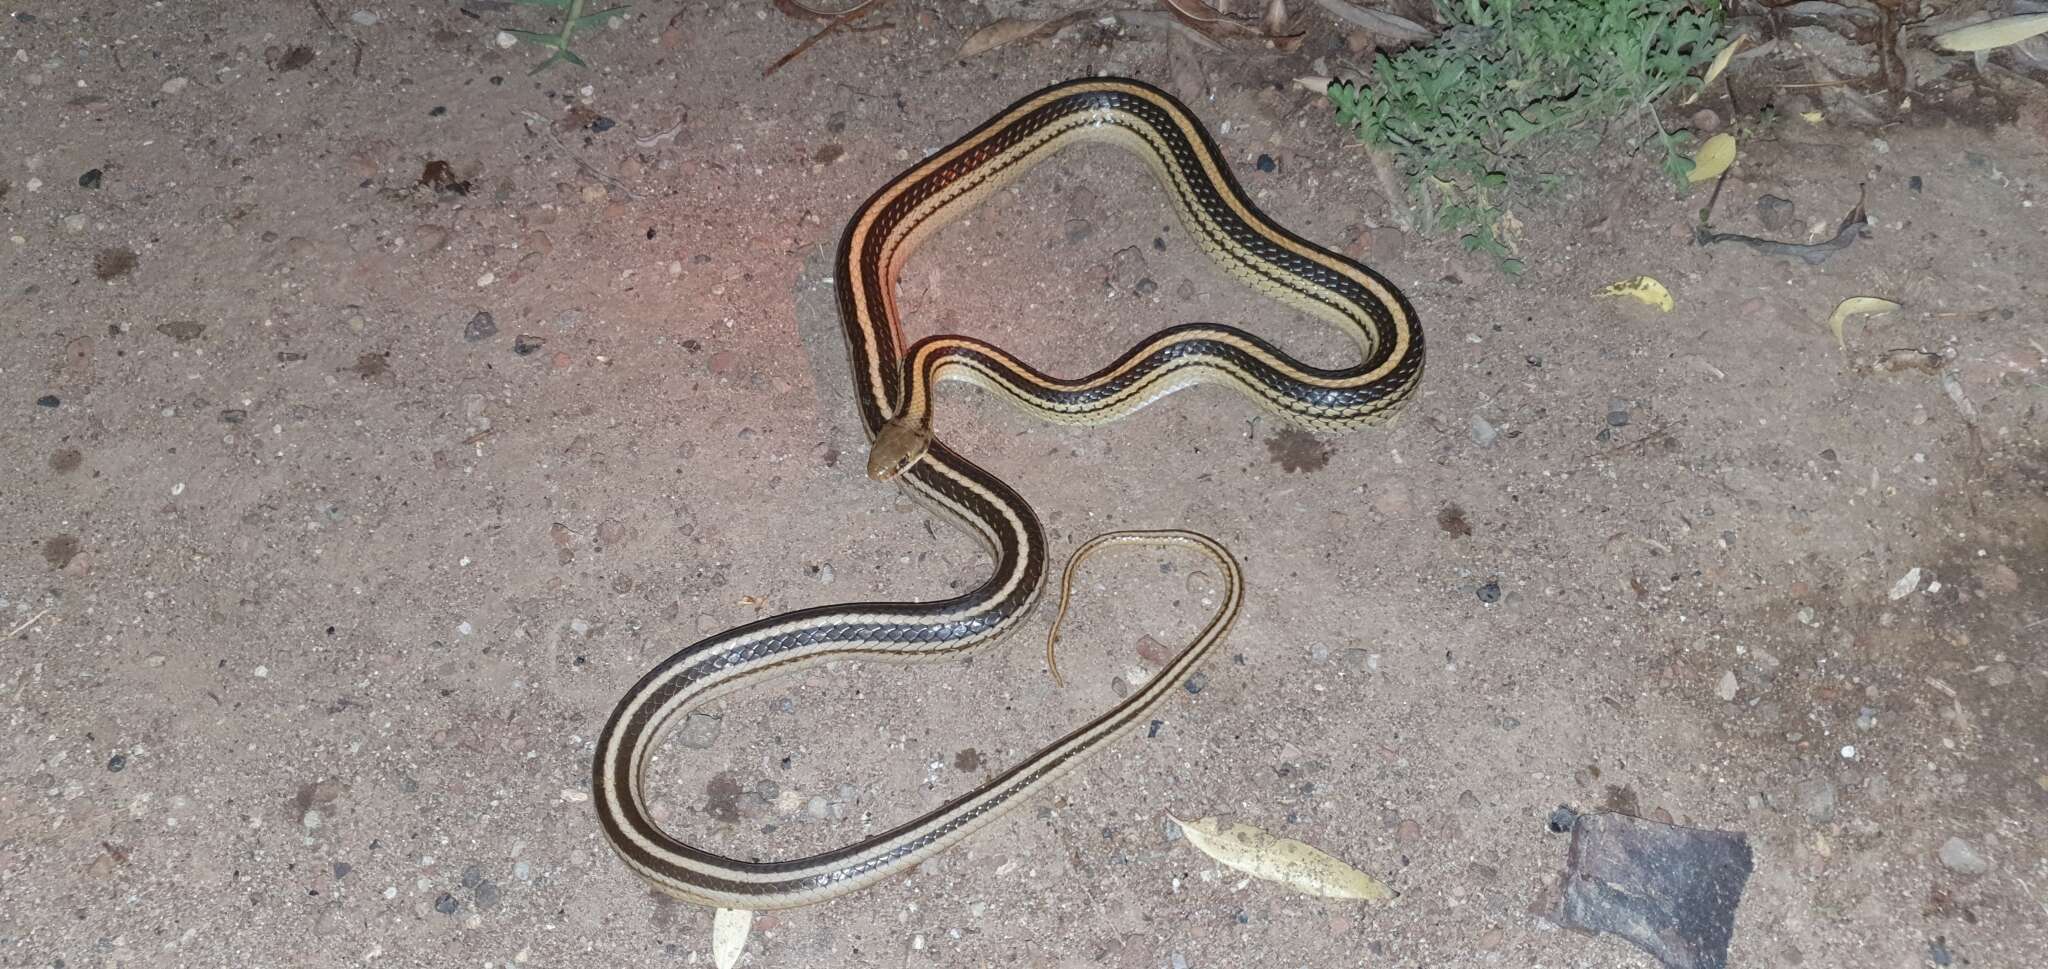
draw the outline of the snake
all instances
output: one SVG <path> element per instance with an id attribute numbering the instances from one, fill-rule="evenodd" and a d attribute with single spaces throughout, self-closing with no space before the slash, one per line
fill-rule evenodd
<path id="1" fill-rule="evenodd" d="M 658 662 L 621 697 L 594 744 L 591 802 L 604 837 L 627 868 L 667 896 L 709 908 L 762 911 L 819 904 L 900 875 L 1005 816 L 1147 718 L 1226 632 L 1243 602 L 1243 572 L 1223 545 L 1194 531 L 1117 531 L 1088 540 L 1070 557 L 1060 583 L 1062 618 L 1077 567 L 1086 555 L 1109 545 L 1178 546 L 1210 557 L 1219 569 L 1214 615 L 1179 653 L 1107 711 L 935 809 L 844 847 L 782 860 L 741 860 L 676 838 L 656 823 L 644 787 L 663 733 L 683 715 L 766 679 L 844 659 L 919 661 L 954 657 L 988 646 L 1018 628 L 1038 602 L 1048 576 L 1047 534 L 1030 504 L 1002 479 L 976 465 L 933 435 L 933 392 L 941 382 L 964 382 L 997 394 L 1042 420 L 1078 426 L 1106 425 L 1185 387 L 1212 383 L 1232 388 L 1281 418 L 1309 431 L 1337 432 L 1390 421 L 1413 394 L 1423 372 L 1423 337 L 1407 298 L 1378 272 L 1290 232 L 1254 207 L 1211 135 L 1183 103 L 1148 82 L 1120 77 L 1085 77 L 1057 83 L 1025 96 L 949 145 L 908 167 L 856 208 L 839 241 L 833 279 L 859 416 L 870 445 L 867 471 L 979 540 L 994 561 L 990 576 L 965 594 L 923 602 L 862 602 L 800 608 L 711 634 Z M 982 339 L 959 335 L 929 336 L 907 346 L 897 307 L 897 281 L 907 259 L 933 234 L 1063 148 L 1105 142 L 1137 156 L 1164 190 L 1189 237 L 1229 276 L 1354 338 L 1359 362 L 1331 369 L 1307 365 L 1251 332 L 1226 324 L 1186 323 L 1164 328 L 1084 378 L 1055 378 Z M 1059 626 L 1048 636 L 1048 664 Z"/>

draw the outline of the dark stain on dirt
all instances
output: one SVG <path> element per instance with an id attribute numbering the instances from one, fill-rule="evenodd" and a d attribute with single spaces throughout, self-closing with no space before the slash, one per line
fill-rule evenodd
<path id="1" fill-rule="evenodd" d="M 1282 429 L 1265 442 L 1271 460 L 1288 472 L 1311 472 L 1320 470 L 1327 466 L 1334 449 L 1314 436 L 1297 428 L 1290 427 Z"/>

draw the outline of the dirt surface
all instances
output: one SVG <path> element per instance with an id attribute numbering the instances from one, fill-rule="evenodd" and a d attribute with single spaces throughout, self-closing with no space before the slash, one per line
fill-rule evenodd
<path id="1" fill-rule="evenodd" d="M 1276 427 L 1226 390 L 1191 390 L 1099 432 L 1047 428 L 972 390 L 942 393 L 943 437 L 1015 484 L 1047 517 L 1057 555 L 1108 528 L 1196 527 L 1225 541 L 1248 567 L 1249 607 L 1200 683 L 1048 795 L 909 876 L 830 904 L 759 919 L 746 964 L 764 966 L 1651 966 L 1635 949 L 1561 930 L 1545 916 L 1566 851 L 1544 820 L 1560 804 L 1746 833 L 1757 857 L 1732 946 L 1736 966 L 2023 967 L 2048 943 L 2048 418 L 2042 340 L 2048 126 L 2015 90 L 1961 68 L 1947 96 L 1998 103 L 1869 131 L 1788 116 L 1751 137 L 1714 210 L 1720 230 L 1825 239 L 1866 184 L 1873 232 L 1821 266 L 1689 240 L 1705 189 L 1678 200 L 1644 160 L 1615 155 L 1523 217 L 1529 274 L 1509 279 L 1449 241 L 1402 238 L 1363 156 L 1292 81 L 1345 42 L 1318 14 L 1300 52 L 1200 52 L 1163 29 L 1093 24 L 961 61 L 961 41 L 995 17 L 1081 10 L 1082 4 L 901 2 L 763 78 L 761 70 L 816 29 L 756 1 L 647 5 L 577 41 L 593 66 L 526 75 L 539 54 L 493 40 L 539 15 L 503 4 L 44 4 L 0 22 L 0 429 L 0 632 L 0 966 L 594 966 L 708 964 L 709 913 L 657 898 L 609 853 L 589 812 L 590 742 L 617 698 L 652 662 L 703 634 L 788 608 L 873 597 L 937 597 L 982 575 L 978 548 L 861 472 L 865 456 L 824 291 L 828 252 L 855 204 L 915 159 L 1042 84 L 1096 71 L 1153 79 L 1193 105 L 1262 207 L 1302 235 L 1362 255 L 1407 290 L 1431 342 L 1424 386 L 1396 427 L 1322 440 Z M 675 831 L 736 854 L 783 857 L 855 841 L 958 794 L 1100 710 L 1200 621 L 1198 561 L 1130 554 L 1091 564 L 1053 689 L 1036 640 L 1050 616 L 970 663 L 825 669 L 727 700 L 672 739 L 656 773 L 656 802 Z M 1055 373 L 1091 370 L 1155 328 L 1192 319 L 1247 324 L 1313 360 L 1351 353 L 1334 334 L 1238 291 L 1187 241 L 1141 167 L 1107 148 L 1058 157 L 928 244 L 902 280 L 908 328 L 987 335 Z M 1223 871 L 1180 838 L 1167 817 L 1222 816 L 1316 844 L 1389 882 L 1392 905 L 1324 903 Z M 1889 296 L 1904 309 L 1850 323 L 1846 359 L 1822 323 L 1838 299 Z M 1673 312 L 1591 294 L 1643 272 L 1670 286 Z M 1933 373 L 1866 366 L 1894 347 L 1933 351 Z M 1762 194 L 1797 204 L 1783 229 L 1759 221 Z"/>

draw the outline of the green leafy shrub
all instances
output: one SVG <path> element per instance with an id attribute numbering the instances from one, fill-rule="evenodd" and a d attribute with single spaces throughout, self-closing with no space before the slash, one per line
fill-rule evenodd
<path id="1" fill-rule="evenodd" d="M 1662 169 L 1681 185 L 1692 164 L 1682 150 L 1686 135 L 1666 128 L 1655 111 L 1661 98 L 1698 83 L 1690 74 L 1713 56 L 1722 18 L 1720 0 L 1437 0 L 1446 31 L 1427 44 L 1376 57 L 1370 82 L 1329 86 L 1339 123 L 1354 129 L 1361 141 L 1387 156 L 1407 183 L 1420 232 L 1459 231 L 1466 248 L 1493 254 L 1510 273 L 1522 268 L 1509 249 L 1503 222 L 1511 199 L 1551 176 L 1545 161 L 1620 133 L 1632 147 L 1654 142 L 1662 153 Z"/>

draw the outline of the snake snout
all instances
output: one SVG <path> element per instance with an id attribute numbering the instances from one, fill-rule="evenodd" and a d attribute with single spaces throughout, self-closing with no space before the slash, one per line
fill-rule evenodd
<path id="1" fill-rule="evenodd" d="M 871 446 L 868 464 L 868 473 L 871 479 L 878 481 L 892 480 L 907 470 L 928 452 L 931 444 L 931 431 L 929 425 L 904 419 L 900 417 L 886 422 L 876 436 Z"/>

